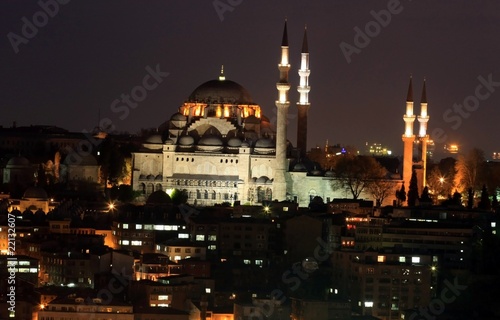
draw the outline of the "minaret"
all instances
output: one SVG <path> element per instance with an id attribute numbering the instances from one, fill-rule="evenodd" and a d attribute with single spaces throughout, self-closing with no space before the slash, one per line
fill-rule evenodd
<path id="1" fill-rule="evenodd" d="M 280 77 L 279 81 L 276 85 L 279 94 L 278 99 L 275 103 L 277 108 L 277 121 L 276 144 L 276 165 L 275 178 L 273 184 L 273 198 L 279 201 L 286 200 L 286 182 L 287 160 L 287 130 L 286 125 L 288 110 L 290 103 L 288 99 L 288 92 L 290 88 L 290 85 L 288 81 L 288 75 L 290 67 L 289 60 L 289 52 L 287 32 L 287 22 L 285 21 L 283 36 L 281 46 L 281 60 L 278 66 L 280 73 Z"/>
<path id="2" fill-rule="evenodd" d="M 408 185 L 411 178 L 412 173 L 413 161 L 413 145 L 415 140 L 415 136 L 413 133 L 413 128 L 414 122 L 416 117 L 413 112 L 413 97 L 412 82 L 412 78 L 410 75 L 410 79 L 406 103 L 406 113 L 403 117 L 405 124 L 405 131 L 402 137 L 404 143 L 403 166 L 403 182 Z"/>
<path id="3" fill-rule="evenodd" d="M 419 136 L 421 151 L 421 159 L 423 172 L 422 181 L 422 188 L 426 186 L 426 171 L 427 149 L 427 144 L 429 139 L 429 135 L 427 133 L 427 124 L 430 118 L 427 113 L 427 107 L 426 86 L 426 82 L 424 78 L 421 100 L 421 110 L 420 114 L 417 118 L 420 125 L 419 132 Z M 421 190 L 421 188 L 418 189 Z"/>
<path id="4" fill-rule="evenodd" d="M 309 77 L 310 73 L 309 66 L 309 55 L 307 39 L 307 27 L 305 27 L 303 40 L 301 54 L 301 64 L 298 73 L 300 77 L 300 82 L 297 89 L 300 95 L 299 100 L 297 104 L 298 110 L 297 142 L 297 147 L 301 155 L 304 156 L 307 151 L 307 133 L 308 111 L 310 107 L 309 98 L 310 87 L 309 84 Z"/>

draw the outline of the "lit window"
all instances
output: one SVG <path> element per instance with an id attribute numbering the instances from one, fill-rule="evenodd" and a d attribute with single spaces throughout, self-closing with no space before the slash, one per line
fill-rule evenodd
<path id="1" fill-rule="evenodd" d="M 168 300 L 169 296 L 167 295 L 159 295 L 158 298 L 158 300 Z"/>
<path id="2" fill-rule="evenodd" d="M 147 230 L 153 230 L 153 225 L 144 225 L 144 229 Z"/>
<path id="3" fill-rule="evenodd" d="M 176 256 L 175 255 L 174 260 L 179 261 L 177 260 L 181 260 L 181 256 Z"/>
<path id="4" fill-rule="evenodd" d="M 385 256 L 378 256 L 377 258 L 377 262 L 381 263 L 385 262 Z"/>
<path id="5" fill-rule="evenodd" d="M 206 288 L 205 291 L 207 293 L 211 293 L 211 288 Z"/>
<path id="6" fill-rule="evenodd" d="M 189 238 L 189 235 L 185 233 L 179 233 L 178 236 L 178 238 L 182 238 L 185 239 Z"/>
<path id="7" fill-rule="evenodd" d="M 123 224 L 123 229 L 128 229 L 129 225 L 127 224 Z"/>
<path id="8" fill-rule="evenodd" d="M 210 250 L 216 250 L 216 245 L 209 245 L 208 248 Z"/>
<path id="9" fill-rule="evenodd" d="M 258 265 L 262 265 L 263 264 L 263 260 L 255 260 L 255 264 Z"/>
<path id="10" fill-rule="evenodd" d="M 373 307 L 373 302 L 371 301 L 366 301 L 365 300 L 364 305 L 366 308 L 369 308 Z"/>
<path id="11" fill-rule="evenodd" d="M 420 263 L 420 257 L 412 257 L 412 263 Z"/>
<path id="12" fill-rule="evenodd" d="M 142 224 L 136 224 L 136 230 L 141 230 L 142 228 Z"/>
<path id="13" fill-rule="evenodd" d="M 196 241 L 205 241 L 205 235 L 196 235 Z"/>
<path id="14" fill-rule="evenodd" d="M 243 260 L 244 264 L 251 264 L 251 260 L 245 259 Z"/>
<path id="15" fill-rule="evenodd" d="M 142 245 L 142 241 L 137 240 L 133 240 L 132 242 L 131 240 L 131 244 L 134 246 L 140 246 Z"/>
<path id="16" fill-rule="evenodd" d="M 130 244 L 129 240 L 123 240 L 122 243 L 122 245 L 129 245 Z"/>

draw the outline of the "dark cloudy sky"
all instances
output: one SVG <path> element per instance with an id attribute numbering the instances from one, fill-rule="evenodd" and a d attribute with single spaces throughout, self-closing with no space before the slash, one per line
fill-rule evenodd
<path id="1" fill-rule="evenodd" d="M 151 0 L 145 1 L 117 0 L 102 1 L 74 0 L 58 5 L 58 11 L 44 21 L 41 3 L 54 3 L 55 0 L 30 1 L 4 0 L 0 2 L 0 100 L 1 108 L 0 125 L 10 126 L 14 120 L 19 125 L 42 124 L 59 126 L 74 131 L 91 130 L 96 126 L 99 107 L 103 118 L 108 118 L 118 131 L 138 132 L 140 128 L 155 127 L 167 119 L 199 84 L 218 77 L 220 65 L 224 64 L 227 77 L 245 86 L 267 116 L 273 120 L 281 36 L 284 18 L 288 17 L 292 86 L 299 82 L 297 73 L 304 23 L 308 27 L 311 77 L 310 109 L 308 145 L 324 145 L 325 140 L 361 148 L 365 142 L 379 142 L 389 146 L 399 154 L 402 149 L 403 117 L 409 75 L 413 73 L 415 100 L 419 102 L 423 77 L 427 79 L 430 120 L 429 134 L 441 128 L 438 149 L 445 143 L 459 143 L 464 150 L 479 146 L 489 155 L 493 151 L 500 151 L 497 135 L 500 112 L 500 69 L 500 2 L 495 0 L 390 0 L 319 0 L 315 1 L 297 0 Z M 169 75 L 127 114 L 113 111 L 113 102 L 140 85 L 147 74 L 146 67 L 156 67 Z M 373 30 L 369 42 L 347 60 L 340 47 L 341 42 L 354 46 L 355 27 L 375 26 L 373 13 L 389 7 L 394 11 L 386 25 Z M 295 106 L 298 96 L 296 88 L 291 89 L 289 139 L 296 144 Z M 35 34 L 30 34 L 26 23 L 35 19 L 39 27 Z M 228 4 L 231 9 L 219 14 L 214 5 Z M 469 110 L 452 108 L 464 102 L 469 104 Z"/>

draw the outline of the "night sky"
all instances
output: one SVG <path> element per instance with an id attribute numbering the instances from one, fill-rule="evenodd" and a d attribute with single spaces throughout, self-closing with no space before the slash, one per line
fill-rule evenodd
<path id="1" fill-rule="evenodd" d="M 44 15 L 41 3 L 53 3 L 47 9 L 55 12 L 54 0 L 31 1 L 3 0 L 0 4 L 0 76 L 1 126 L 10 127 L 15 120 L 18 126 L 34 124 L 55 125 L 74 131 L 91 130 L 97 125 L 99 112 L 118 131 L 138 132 L 142 128 L 156 127 L 168 119 L 197 86 L 218 76 L 221 64 L 224 64 L 226 77 L 244 86 L 270 119 L 275 119 L 274 102 L 277 98 L 278 64 L 284 19 L 288 19 L 291 71 L 289 140 L 296 144 L 296 110 L 299 58 L 304 27 L 307 23 L 310 55 L 310 102 L 308 146 L 324 145 L 325 141 L 363 148 L 364 142 L 378 142 L 389 146 L 399 155 L 402 149 L 403 119 L 409 76 L 413 74 L 415 110 L 418 114 L 423 78 L 427 78 L 427 91 L 430 119 L 428 131 L 437 142 L 437 150 L 445 143 L 458 143 L 464 151 L 474 147 L 483 149 L 487 156 L 500 149 L 497 139 L 497 126 L 500 116 L 500 1 L 440 0 L 363 1 L 359 0 L 218 0 L 106 1 L 72 0 L 65 4 L 58 4 L 57 12 Z M 154 70 L 157 66 L 163 74 L 160 83 L 146 93 L 144 99 L 126 111 L 113 107 L 113 102 L 141 85 L 150 68 Z M 355 26 L 364 31 L 367 25 L 371 27 L 369 39 L 355 48 Z M 376 22 L 374 15 L 382 10 L 392 11 L 383 24 Z M 340 47 L 342 42 L 358 51 L 346 58 Z M 34 19 L 39 26 L 35 36 L 26 22 L 33 23 Z M 454 112 L 454 105 L 465 101 L 470 109 L 458 107 Z"/>

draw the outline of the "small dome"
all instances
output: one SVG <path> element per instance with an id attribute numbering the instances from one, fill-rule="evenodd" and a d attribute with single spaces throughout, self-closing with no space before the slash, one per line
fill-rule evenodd
<path id="1" fill-rule="evenodd" d="M 175 121 L 185 121 L 187 120 L 186 115 L 185 117 L 182 113 L 178 112 L 176 113 L 175 113 L 171 116 L 170 120 Z"/>
<path id="2" fill-rule="evenodd" d="M 258 148 L 273 148 L 274 146 L 274 144 L 272 140 L 267 138 L 262 138 L 258 140 L 257 140 L 255 144 L 255 147 Z"/>
<path id="3" fill-rule="evenodd" d="M 47 200 L 48 198 L 48 196 L 46 192 L 43 188 L 37 187 L 29 187 L 24 193 L 23 198 L 28 199 L 34 199 Z"/>
<path id="4" fill-rule="evenodd" d="M 321 176 L 322 174 L 323 173 L 319 170 L 313 170 L 312 172 L 311 170 L 311 175 L 316 176 Z"/>
<path id="5" fill-rule="evenodd" d="M 162 204 L 166 204 L 171 203 L 171 199 L 169 195 L 163 191 L 159 190 L 150 194 L 150 195 L 146 201 L 147 204 L 156 204 L 154 205 Z"/>
<path id="6" fill-rule="evenodd" d="M 210 135 L 206 135 L 201 138 L 198 143 L 199 145 L 208 146 L 222 146 L 223 144 L 222 140 L 217 136 L 209 134 Z"/>
<path id="7" fill-rule="evenodd" d="M 241 145 L 241 147 L 250 147 L 250 145 L 247 141 L 243 141 Z"/>
<path id="8" fill-rule="evenodd" d="M 298 163 L 293 167 L 293 171 L 298 172 L 302 172 L 307 171 L 306 167 L 301 163 Z"/>
<path id="9" fill-rule="evenodd" d="M 160 134 L 154 134 L 147 138 L 146 143 L 151 144 L 163 144 L 162 138 Z"/>
<path id="10" fill-rule="evenodd" d="M 234 137 L 230 139 L 229 139 L 227 143 L 228 146 L 231 147 L 238 147 L 242 146 L 242 141 L 238 138 Z"/>
<path id="11" fill-rule="evenodd" d="M 184 135 L 180 137 L 178 141 L 180 145 L 189 146 L 194 144 L 194 138 L 192 136 L 186 135 Z"/>
<path id="12" fill-rule="evenodd" d="M 30 164 L 29 160 L 21 156 L 16 156 L 12 158 L 7 162 L 6 166 L 29 166 Z"/>
<path id="13" fill-rule="evenodd" d="M 325 176 L 330 177 L 332 177 L 336 174 L 332 171 L 326 171 L 325 174 Z"/>
<path id="14" fill-rule="evenodd" d="M 164 143 L 167 145 L 173 145 L 174 143 L 174 141 L 173 140 L 169 138 L 170 139 L 166 139 Z"/>

